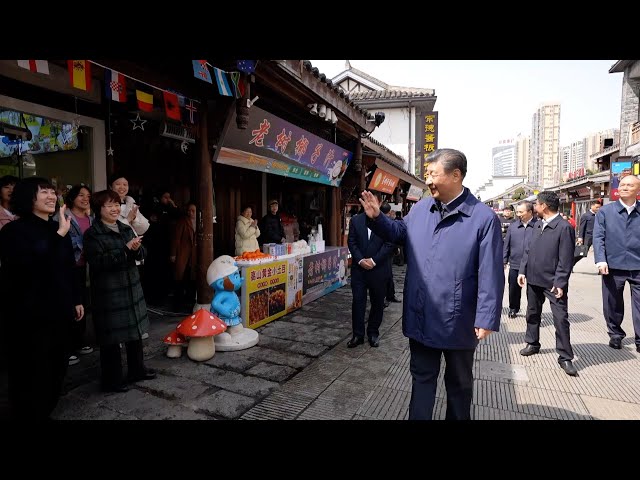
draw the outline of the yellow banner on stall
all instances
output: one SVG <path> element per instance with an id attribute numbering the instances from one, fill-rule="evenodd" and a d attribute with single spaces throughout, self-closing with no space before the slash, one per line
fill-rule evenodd
<path id="1" fill-rule="evenodd" d="M 288 261 L 285 260 L 244 268 L 245 285 L 243 289 L 243 309 L 246 313 L 242 316 L 246 319 L 246 328 L 256 328 L 280 317 L 286 314 L 287 270 Z"/>

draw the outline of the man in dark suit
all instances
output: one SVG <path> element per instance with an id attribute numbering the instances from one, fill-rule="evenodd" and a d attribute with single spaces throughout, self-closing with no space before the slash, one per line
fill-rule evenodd
<path id="1" fill-rule="evenodd" d="M 625 283 L 629 282 L 632 305 L 632 319 L 635 332 L 635 349 L 640 354 L 640 204 L 637 200 L 637 196 L 640 191 L 640 179 L 632 174 L 621 178 L 619 185 L 619 201 L 612 202 L 602 207 L 596 216 L 593 234 L 594 255 L 596 264 L 602 277 L 602 289 L 603 311 L 610 339 L 609 346 L 614 349 L 622 349 L 622 339 L 627 335 L 622 328 L 624 314 L 624 291 Z"/>
<path id="2" fill-rule="evenodd" d="M 578 237 L 576 241 L 576 245 L 587 245 L 587 250 L 591 247 L 593 240 L 593 233 L 596 215 L 602 206 L 599 199 L 591 201 L 590 210 L 583 214 L 580 218 Z"/>
<path id="3" fill-rule="evenodd" d="M 539 353 L 540 348 L 539 335 L 542 307 L 546 297 L 550 302 L 556 333 L 556 350 L 559 355 L 558 363 L 568 375 L 577 376 L 577 371 L 572 363 L 574 355 L 570 342 L 570 327 L 568 319 L 567 297 L 569 278 L 572 272 L 575 237 L 574 229 L 558 214 L 559 200 L 556 192 L 546 192 L 539 193 L 535 205 L 536 214 L 543 220 L 537 223 L 528 248 L 525 252 L 521 263 L 518 279 L 520 286 L 527 284 L 527 327 L 525 337 L 526 347 L 519 352 L 523 357 Z"/>
<path id="4" fill-rule="evenodd" d="M 357 214 L 351 218 L 348 237 L 348 247 L 352 257 L 351 276 L 351 285 L 353 297 L 352 304 L 352 339 L 347 343 L 348 349 L 364 343 L 365 325 L 364 321 L 368 291 L 371 302 L 371 306 L 366 331 L 369 342 L 372 347 L 379 347 L 379 328 L 382 322 L 383 313 L 388 277 L 388 262 L 393 252 L 393 245 L 385 242 L 368 228 L 365 221 L 367 216 L 363 214 Z"/>
<path id="5" fill-rule="evenodd" d="M 533 204 L 529 201 L 523 201 L 516 208 L 516 213 L 518 220 L 510 224 L 504 241 L 503 254 L 503 261 L 505 268 L 510 267 L 508 280 L 509 288 L 509 310 L 508 314 L 509 318 L 515 318 L 520 309 L 521 299 L 521 288 L 517 280 L 519 270 L 522 258 L 526 249 L 529 245 L 537 220 L 533 215 Z"/>

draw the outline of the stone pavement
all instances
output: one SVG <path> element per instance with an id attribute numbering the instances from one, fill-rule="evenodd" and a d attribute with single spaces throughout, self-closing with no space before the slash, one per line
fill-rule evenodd
<path id="1" fill-rule="evenodd" d="M 147 365 L 158 370 L 158 379 L 137 383 L 128 393 L 104 394 L 98 388 L 98 353 L 84 356 L 80 364 L 69 368 L 68 393 L 62 397 L 52 417 L 62 419 L 384 419 L 407 419 L 411 388 L 408 341 L 401 333 L 402 304 L 392 304 L 385 311 L 379 348 L 371 348 L 366 344 L 349 350 L 345 346 L 351 335 L 350 320 L 351 291 L 347 285 L 278 320 L 259 328 L 260 340 L 257 346 L 238 352 L 217 352 L 211 360 L 201 363 L 192 362 L 184 355 L 179 359 L 167 359 L 161 339 L 182 317 L 153 315 L 149 340 L 144 340 Z M 630 313 L 628 286 L 625 295 L 627 305 L 624 326 L 627 333 L 622 350 L 610 349 L 602 315 L 600 280 L 591 256 L 577 264 L 569 287 L 569 305 L 572 341 L 579 378 L 569 377 L 558 367 L 553 324 L 548 304 L 544 307 L 541 333 L 542 353 L 524 358 L 517 353 L 523 346 L 526 301 L 523 294 L 523 309 L 516 319 L 508 319 L 504 307 L 501 330 L 481 343 L 476 352 L 473 415 L 474 419 L 640 419 L 640 355 L 635 350 Z M 434 418 L 444 419 L 446 399 L 441 375 Z M 405 268 L 393 266 L 397 293 L 401 295 Z"/>

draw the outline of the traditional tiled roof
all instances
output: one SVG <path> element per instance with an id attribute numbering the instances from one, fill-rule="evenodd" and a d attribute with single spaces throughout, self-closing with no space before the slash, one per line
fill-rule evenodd
<path id="1" fill-rule="evenodd" d="M 434 91 L 429 89 L 408 89 L 406 90 L 385 90 L 375 91 L 359 92 L 351 94 L 351 98 L 355 101 L 364 100 L 393 99 L 399 99 L 404 98 L 408 99 L 413 98 L 426 98 L 434 96 Z"/>

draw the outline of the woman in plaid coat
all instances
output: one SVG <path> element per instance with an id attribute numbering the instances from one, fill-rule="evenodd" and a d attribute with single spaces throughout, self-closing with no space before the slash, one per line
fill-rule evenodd
<path id="1" fill-rule="evenodd" d="M 102 390 L 122 392 L 129 390 L 123 380 L 120 349 L 120 344 L 124 343 L 127 351 L 128 381 L 136 381 L 155 378 L 155 373 L 145 367 L 143 359 L 142 336 L 149 328 L 149 320 L 138 271 L 135 262 L 144 258 L 144 249 L 141 236 L 136 236 L 131 228 L 118 220 L 120 212 L 120 198 L 114 191 L 104 190 L 93 195 L 92 202 L 97 219 L 84 235 L 85 255 L 89 264 L 93 317 L 97 339 L 100 349 Z"/>

